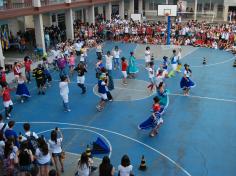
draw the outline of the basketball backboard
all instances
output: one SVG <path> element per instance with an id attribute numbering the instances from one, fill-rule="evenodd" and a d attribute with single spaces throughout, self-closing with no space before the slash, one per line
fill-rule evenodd
<path id="1" fill-rule="evenodd" d="M 158 5 L 158 16 L 177 16 L 177 5 Z"/>

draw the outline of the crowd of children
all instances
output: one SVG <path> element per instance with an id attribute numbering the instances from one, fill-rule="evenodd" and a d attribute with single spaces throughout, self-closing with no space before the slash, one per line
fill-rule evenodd
<path id="1" fill-rule="evenodd" d="M 39 135 L 32 131 L 31 126 L 28 122 L 23 124 L 24 133 L 17 134 L 15 130 L 15 122 L 10 120 L 7 124 L 3 122 L 3 118 L 0 114 L 0 169 L 1 175 L 6 176 L 59 176 L 67 170 L 64 167 L 64 161 L 66 158 L 62 145 L 64 141 L 64 137 L 62 131 L 57 127 L 51 131 L 50 137 L 51 138 L 47 140 L 43 135 L 39 136 Z M 94 166 L 93 160 L 89 154 L 85 152 L 81 154 L 81 155 L 77 165 L 75 175 L 78 176 L 89 176 L 93 171 L 98 170 L 99 176 L 115 176 L 115 168 L 110 162 L 110 157 L 104 156 L 102 161 L 98 168 Z M 127 154 L 121 158 L 121 162 L 117 169 L 120 176 L 133 175 L 133 167 Z"/>

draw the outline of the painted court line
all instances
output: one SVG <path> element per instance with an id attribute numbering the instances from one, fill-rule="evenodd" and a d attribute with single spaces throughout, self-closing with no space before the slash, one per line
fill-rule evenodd
<path id="1" fill-rule="evenodd" d="M 130 140 L 142 145 L 151 150 L 159 154 L 163 157 L 170 161 L 170 162 L 184 173 L 188 176 L 191 176 L 191 174 L 185 169 L 169 157 L 163 153 L 156 149 L 138 140 L 128 136 L 114 131 L 108 130 L 101 128 L 91 126 L 75 124 L 71 123 L 52 122 L 29 122 L 32 124 L 49 124 L 66 125 L 75 126 L 80 127 L 92 129 L 101 131 L 106 132 L 117 135 Z M 21 124 L 23 123 L 27 123 L 25 122 L 16 122 Z"/>
<path id="2" fill-rule="evenodd" d="M 190 96 L 186 96 L 192 98 L 205 99 L 219 101 L 227 102 L 236 103 L 236 98 L 234 99 L 227 99 L 212 97 L 202 96 L 192 95 L 188 95 Z M 115 89 L 120 89 L 132 91 L 143 92 L 147 92 L 147 90 L 133 89 L 122 87 L 115 87 Z M 174 96 L 176 96 L 187 97 L 182 94 L 174 93 L 173 93 L 169 93 L 169 95 Z M 84 84 L 90 86 L 94 86 L 97 84 L 93 84 L 87 83 L 89 84 Z M 149 97 L 155 94 L 155 92 L 153 92 Z M 95 95 L 99 96 L 98 94 L 94 92 Z M 70 82 L 75 84 L 77 82 Z"/>
<path id="3" fill-rule="evenodd" d="M 198 96 L 194 95 L 189 95 L 191 96 L 186 96 L 192 98 L 205 99 L 219 101 L 227 102 L 236 103 L 236 100 L 228 99 L 217 98 L 211 97 Z M 169 95 L 176 96 L 187 97 L 182 94 L 177 94 L 171 93 Z"/>
<path id="4" fill-rule="evenodd" d="M 111 157 L 112 153 L 112 146 L 109 140 L 103 135 L 95 131 L 89 129 L 83 128 L 61 128 L 59 129 L 66 130 L 79 130 L 86 131 L 99 135 L 97 136 L 101 136 L 107 143 L 109 147 L 109 151 L 110 150 L 108 157 L 109 155 L 109 159 Z M 46 131 L 37 132 L 37 134 L 40 134 L 49 132 L 55 129 L 54 127 L 53 129 L 45 130 Z"/>
<path id="5" fill-rule="evenodd" d="M 219 65 L 227 63 L 235 59 L 235 57 L 233 57 L 229 59 L 221 62 L 210 64 L 202 65 L 194 66 L 190 66 L 193 68 L 198 68 L 207 67 Z"/>

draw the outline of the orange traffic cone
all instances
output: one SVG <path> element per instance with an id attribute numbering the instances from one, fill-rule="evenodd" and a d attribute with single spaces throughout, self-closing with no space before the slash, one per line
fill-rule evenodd
<path id="1" fill-rule="evenodd" d="M 145 171 L 147 169 L 146 162 L 143 154 L 141 161 L 141 163 L 139 167 L 139 170 Z"/>
<path id="2" fill-rule="evenodd" d="M 86 150 L 86 155 L 89 157 L 93 156 L 91 154 L 91 150 L 88 144 Z"/>

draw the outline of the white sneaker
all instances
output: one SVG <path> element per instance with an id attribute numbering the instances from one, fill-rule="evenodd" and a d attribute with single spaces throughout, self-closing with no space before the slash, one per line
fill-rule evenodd
<path id="1" fill-rule="evenodd" d="M 8 120 L 11 118 L 9 116 L 5 118 Z"/>
<path id="2" fill-rule="evenodd" d="M 24 100 L 21 100 L 21 103 L 24 103 Z"/>

